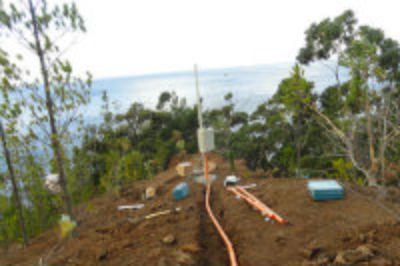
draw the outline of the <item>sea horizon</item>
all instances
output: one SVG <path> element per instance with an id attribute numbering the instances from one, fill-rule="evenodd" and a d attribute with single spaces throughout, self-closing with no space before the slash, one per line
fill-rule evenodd
<path id="1" fill-rule="evenodd" d="M 238 111 L 254 112 L 256 107 L 269 99 L 277 89 L 282 79 L 289 77 L 295 62 L 282 62 L 279 63 L 204 69 L 199 68 L 199 76 L 200 92 L 204 102 L 204 109 L 215 108 L 224 104 L 224 96 L 229 92 L 233 94 L 233 100 Z M 101 109 L 101 102 L 103 91 L 107 91 L 111 105 L 111 110 L 117 113 L 126 111 L 133 102 L 139 102 L 148 108 L 155 108 L 160 94 L 165 91 L 174 92 L 181 98 L 185 98 L 188 105 L 193 106 L 196 100 L 194 75 L 192 70 L 184 70 L 182 71 L 175 71 L 104 78 L 94 79 L 92 88 L 90 104 L 85 109 L 85 114 L 89 114 L 90 119 L 98 120 Z M 308 66 L 303 66 L 306 78 L 314 83 L 316 94 L 335 82 L 334 75 L 326 64 L 312 64 Z"/>

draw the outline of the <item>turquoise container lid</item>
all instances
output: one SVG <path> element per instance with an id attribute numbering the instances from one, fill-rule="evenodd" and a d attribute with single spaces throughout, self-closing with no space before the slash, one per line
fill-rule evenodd
<path id="1" fill-rule="evenodd" d="M 174 199 L 179 201 L 180 200 L 185 199 L 189 194 L 189 187 L 187 183 L 185 182 L 181 182 L 183 183 L 180 183 L 176 186 L 174 187 L 173 191 L 173 195 Z"/>
<path id="2" fill-rule="evenodd" d="M 308 183 L 307 187 L 310 194 L 313 199 L 319 201 L 332 200 L 336 200 L 343 199 L 344 197 L 344 190 L 342 186 L 335 180 L 315 180 L 311 181 L 308 181 Z"/>

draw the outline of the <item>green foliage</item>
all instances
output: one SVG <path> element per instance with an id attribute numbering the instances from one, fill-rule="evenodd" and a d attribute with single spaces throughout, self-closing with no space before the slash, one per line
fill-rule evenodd
<path id="1" fill-rule="evenodd" d="M 85 28 L 84 22 L 73 2 L 60 5 L 42 0 L 34 2 L 29 0 L 17 2 L 0 3 L 0 38 L 7 38 L 16 37 L 15 43 L 20 43 L 37 58 L 41 66 L 36 71 L 19 69 L 22 57 L 14 54 L 9 55 L 0 48 L 0 85 L 2 96 L 0 107 L 1 124 L 4 125 L 10 152 L 11 163 L 8 163 L 8 168 L 15 168 L 15 179 L 10 169 L 10 175 L 13 185 L 13 198 L 17 198 L 19 188 L 24 207 L 16 201 L 16 207 L 9 204 L 6 208 L 20 208 L 19 217 L 20 222 L 25 216 L 27 223 L 27 230 L 30 235 L 38 234 L 54 223 L 54 218 L 60 210 L 60 198 L 51 195 L 44 188 L 43 179 L 46 169 L 56 170 L 66 182 L 64 167 L 71 161 L 64 147 L 69 147 L 73 139 L 73 133 L 78 132 L 83 119 L 77 108 L 88 103 L 91 80 L 90 73 L 84 78 L 74 77 L 72 64 L 67 60 L 62 59 L 61 55 L 65 52 L 64 47 L 60 47 L 61 39 L 73 33 L 84 32 Z M 47 141 L 51 144 L 55 158 L 45 160 L 37 155 L 47 152 Z M 68 212 L 72 213 L 65 181 L 62 186 Z M 22 121 L 17 119 L 23 112 L 29 120 Z M 7 231 L 13 231 L 11 224 L 7 223 Z M 11 62 L 11 55 L 16 57 L 15 63 Z M 40 76 L 31 76 L 31 73 L 40 73 Z M 40 142 L 43 148 L 35 149 Z M 73 124 L 75 130 L 70 130 Z M 17 239 L 12 235 L 11 240 Z M 9 97 L 11 93 L 15 95 Z"/>
<path id="2" fill-rule="evenodd" d="M 344 45 L 347 45 L 352 42 L 353 38 L 354 28 L 357 21 L 352 10 L 347 10 L 341 15 L 332 20 L 328 18 L 318 23 L 314 23 L 306 30 L 306 42 L 305 47 L 301 49 L 297 58 L 298 61 L 303 64 L 307 64 L 315 60 L 325 60 L 330 59 L 332 55 L 342 50 Z"/>
<path id="3" fill-rule="evenodd" d="M 66 48 L 61 45 L 66 43 L 65 38 L 86 31 L 84 20 L 80 15 L 74 2 L 62 4 L 50 3 L 45 0 L 34 1 L 28 0 L 1 6 L 0 21 L 0 28 L 7 37 L 15 36 L 16 42 L 22 44 L 37 60 L 39 67 L 36 71 L 26 71 L 26 76 L 32 73 L 39 73 L 39 76 L 23 77 L 24 81 L 23 85 L 28 91 L 19 96 L 25 99 L 24 105 L 25 109 L 30 112 L 30 132 L 29 136 L 36 140 L 49 141 L 54 156 L 50 160 L 55 162 L 54 168 L 59 175 L 60 183 L 66 210 L 73 218 L 72 206 L 68 189 L 66 171 L 67 152 L 64 147 L 72 144 L 74 138 L 73 133 L 78 133 L 83 123 L 82 115 L 79 111 L 79 107 L 88 103 L 92 78 L 89 72 L 83 79 L 74 75 L 71 63 L 67 60 L 62 58 Z"/>
<path id="4" fill-rule="evenodd" d="M 305 127 L 306 124 L 312 124 L 312 119 L 310 110 L 310 106 L 314 104 L 316 97 L 312 91 L 314 84 L 304 78 L 304 72 L 297 63 L 293 68 L 293 69 L 290 77 L 282 80 L 278 87 L 278 91 L 274 94 L 269 102 L 270 105 L 275 105 L 275 108 L 280 109 L 279 112 L 280 116 L 275 118 L 285 119 L 288 127 L 292 128 L 292 137 L 295 143 L 295 147 L 283 145 L 281 154 L 283 159 L 286 163 L 285 167 L 288 174 L 292 175 L 295 173 L 299 175 L 302 165 L 302 153 L 306 147 L 312 147 L 313 145 L 308 141 L 307 137 L 313 128 L 309 126 Z"/>
<path id="5" fill-rule="evenodd" d="M 332 138 L 338 139 L 337 146 L 344 151 L 354 167 L 363 173 L 369 184 L 376 184 L 378 179 L 382 179 L 384 173 L 387 149 L 394 143 L 390 136 L 399 135 L 398 122 L 398 116 L 392 114 L 397 113 L 398 92 L 400 85 L 400 46 L 398 42 L 386 37 L 382 30 L 363 25 L 359 27 L 352 11 L 347 11 L 333 19 L 326 19 L 318 23 L 313 23 L 306 32 L 306 44 L 299 52 L 297 59 L 304 64 L 328 59 L 337 61 L 335 66 L 333 66 L 337 83 L 323 92 L 320 98 L 322 112 L 316 111 L 327 128 Z M 348 70 L 349 75 L 343 84 L 339 68 Z"/>
<path id="6" fill-rule="evenodd" d="M 136 151 L 132 151 L 123 157 L 120 167 L 121 169 L 121 173 L 120 177 L 122 182 L 144 179 L 146 178 L 146 172 L 143 160 L 141 155 L 140 152 Z"/>
<path id="7" fill-rule="evenodd" d="M 73 203 L 78 203 L 83 201 L 87 201 L 93 195 L 95 188 L 93 181 L 93 171 L 88 167 L 93 159 L 93 158 L 79 148 L 75 147 L 73 150 L 73 154 L 72 163 L 73 167 L 70 168 L 68 172 L 69 179 L 68 185 L 71 195 Z"/>
<path id="8" fill-rule="evenodd" d="M 19 184 L 18 172 L 15 170 L 16 166 L 19 162 L 18 153 L 18 148 L 13 149 L 13 146 L 21 144 L 20 133 L 18 129 L 18 121 L 21 114 L 21 107 L 24 103 L 19 96 L 21 90 L 18 86 L 20 70 L 11 62 L 7 54 L 0 49 L 0 89 L 1 93 L 0 104 L 0 128 L 1 154 L 4 159 L 4 165 L 7 170 L 7 182 L 11 183 L 12 189 L 12 197 L 15 210 L 16 208 L 17 219 L 14 224 L 19 226 L 19 233 L 22 235 L 24 246 L 28 244 L 29 240 L 26 225 L 26 221 L 24 215 L 24 208 L 21 195 L 21 191 Z M 7 217 L 13 221 L 14 216 Z M 4 238 L 9 240 L 9 235 Z M 8 228 L 11 224 L 7 224 Z"/>
<path id="9" fill-rule="evenodd" d="M 79 186 L 83 188 L 87 187 L 88 194 L 94 193 L 98 188 L 102 191 L 112 191 L 126 183 L 141 179 L 150 178 L 167 167 L 170 159 L 175 154 L 182 152 L 193 152 L 197 150 L 197 145 L 195 131 L 197 127 L 197 116 L 195 108 L 187 107 L 184 99 L 180 99 L 175 93 L 165 92 L 160 97 L 159 109 L 153 110 L 145 107 L 139 103 L 133 103 L 125 113 L 114 114 L 110 111 L 108 94 L 104 93 L 102 106 L 103 122 L 99 125 L 89 125 L 85 131 L 82 145 L 74 150 L 77 160 L 73 163 L 72 176 L 77 176 L 80 181 Z M 77 185 L 72 184 L 71 189 Z"/>
<path id="10" fill-rule="evenodd" d="M 355 176 L 353 164 L 349 161 L 344 160 L 342 157 L 338 159 L 332 161 L 332 166 L 333 170 L 332 175 L 335 179 L 350 181 L 356 180 L 358 176 Z"/>
<path id="11" fill-rule="evenodd" d="M 312 87 L 315 85 L 304 78 L 304 72 L 297 63 L 293 68 L 290 78 L 283 79 L 279 85 L 278 90 L 272 97 L 272 102 L 284 105 L 286 109 L 292 112 L 295 117 L 297 115 L 301 112 L 306 112 L 308 108 L 307 105 L 310 105 L 313 101 Z"/>

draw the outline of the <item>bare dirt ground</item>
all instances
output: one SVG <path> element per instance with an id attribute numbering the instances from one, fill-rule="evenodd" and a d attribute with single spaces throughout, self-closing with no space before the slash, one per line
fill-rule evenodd
<path id="1" fill-rule="evenodd" d="M 306 189 L 306 180 L 262 178 L 263 173 L 255 173 L 248 170 L 241 161 L 237 163 L 236 174 L 242 178 L 242 184 L 256 183 L 257 187 L 251 191 L 264 202 L 289 221 L 287 225 L 264 221 L 260 214 L 225 190 L 222 184 L 224 177 L 231 172 L 227 163 L 220 156 L 214 155 L 210 159 L 217 164 L 217 178 L 212 187 L 212 205 L 214 212 L 234 244 L 240 266 L 280 265 L 400 265 L 400 223 L 394 218 L 395 212 L 400 213 L 400 199 L 398 191 L 393 191 L 383 196 L 376 191 L 345 184 L 346 194 L 344 201 L 313 202 Z M 39 265 L 40 260 L 48 265 L 152 265 L 160 266 L 179 265 L 228 265 L 226 251 L 224 246 L 205 211 L 204 204 L 204 187 L 187 178 L 179 177 L 175 171 L 174 164 L 183 159 L 197 162 L 197 155 L 174 159 L 169 170 L 160 174 L 152 180 L 136 182 L 123 188 L 119 192 L 97 198 L 76 208 L 77 218 L 79 225 L 73 238 L 60 241 L 56 228 L 34 239 L 29 247 L 24 250 L 16 247 L 0 257 L 0 265 Z M 190 196 L 182 201 L 175 201 L 172 196 L 172 190 L 175 185 L 186 180 L 190 185 Z M 180 206 L 181 211 L 147 220 L 139 221 L 135 218 L 159 211 L 172 209 Z M 118 211 L 116 206 L 133 203 L 145 203 L 144 209 L 133 211 Z M 149 186 L 155 187 L 157 192 L 154 199 L 142 200 L 143 191 Z M 375 198 L 379 198 L 380 203 L 376 204 Z"/>

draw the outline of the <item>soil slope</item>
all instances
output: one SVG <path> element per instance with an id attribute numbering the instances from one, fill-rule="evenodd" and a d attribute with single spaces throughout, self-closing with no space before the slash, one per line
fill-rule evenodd
<path id="1" fill-rule="evenodd" d="M 260 199 L 289 221 L 288 226 L 265 221 L 260 214 L 253 210 L 245 203 L 226 191 L 222 184 L 224 177 L 230 173 L 228 165 L 221 157 L 212 154 L 211 158 L 217 165 L 217 178 L 212 187 L 212 204 L 214 212 L 234 244 L 240 266 L 279 265 L 400 265 L 400 224 L 386 208 L 393 210 L 399 209 L 399 197 L 392 197 L 391 201 L 384 199 L 376 205 L 377 192 L 345 184 L 346 196 L 344 200 L 325 202 L 314 202 L 306 192 L 306 180 L 262 178 L 263 173 L 255 173 L 248 170 L 241 161 L 237 161 L 236 174 L 242 178 L 242 184 L 256 183 L 257 187 L 251 190 Z M 79 225 L 73 238 L 60 241 L 56 228 L 34 239 L 27 249 L 14 248 L 0 257 L 0 265 L 39 265 L 40 260 L 45 265 L 156 265 L 160 266 L 175 265 L 228 265 L 225 248 L 204 209 L 204 186 L 198 184 L 191 179 L 180 177 L 176 174 L 174 164 L 181 160 L 189 160 L 198 165 L 198 155 L 175 159 L 169 170 L 162 173 L 152 180 L 136 182 L 114 193 L 97 198 L 76 208 Z M 181 181 L 187 181 L 190 186 L 190 195 L 187 199 L 177 202 L 172 197 L 172 188 Z M 177 208 L 181 207 L 180 211 L 148 220 L 141 220 L 137 218 L 151 213 Z M 118 211 L 116 206 L 133 203 L 145 203 L 144 209 L 133 211 Z M 143 200 L 143 192 L 148 185 L 157 189 L 155 199 Z"/>

